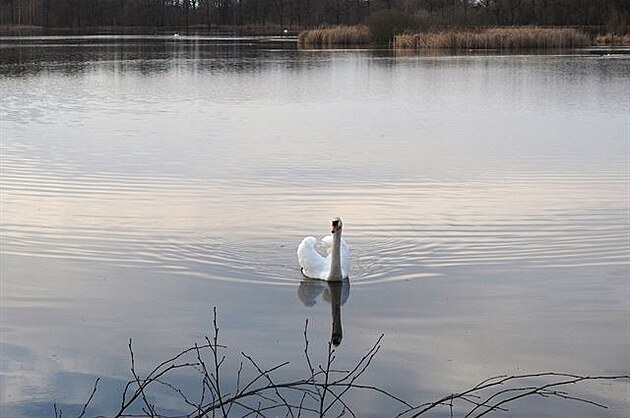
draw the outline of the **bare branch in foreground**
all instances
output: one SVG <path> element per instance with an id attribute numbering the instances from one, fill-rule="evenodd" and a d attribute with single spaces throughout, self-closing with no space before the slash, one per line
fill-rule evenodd
<path id="1" fill-rule="evenodd" d="M 597 381 L 630 380 L 630 374 L 603 376 L 582 376 L 568 373 L 550 372 L 543 372 L 508 376 L 498 376 L 487 379 L 464 391 L 446 396 L 436 401 L 420 405 L 413 410 L 403 412 L 398 416 L 403 416 L 413 411 L 411 417 L 418 417 L 440 406 L 449 406 L 454 401 L 462 401 L 475 405 L 466 413 L 465 417 L 480 417 L 496 411 L 506 411 L 505 406 L 519 399 L 532 396 L 553 397 L 582 402 L 596 407 L 607 408 L 606 406 L 595 401 L 572 395 L 564 391 L 552 390 L 552 388 L 564 387 L 586 381 Z M 545 383 L 540 380 L 551 379 Z M 504 388 L 509 383 L 512 387 Z"/>
<path id="2" fill-rule="evenodd" d="M 97 378 L 95 381 L 93 388 L 89 397 L 85 404 L 84 404 L 81 412 L 78 418 L 83 418 L 85 415 L 86 411 L 96 392 L 98 387 L 98 384 L 101 378 Z"/>
<path id="3" fill-rule="evenodd" d="M 516 400 L 533 396 L 550 397 L 579 402 L 598 408 L 607 408 L 603 404 L 568 392 L 566 387 L 589 381 L 630 380 L 630 374 L 585 376 L 567 373 L 551 372 L 497 376 L 486 379 L 463 391 L 445 396 L 435 401 L 415 404 L 400 397 L 377 385 L 365 384 L 360 381 L 380 350 L 384 335 L 380 336 L 375 343 L 350 370 L 338 370 L 334 367 L 336 360 L 336 351 L 330 340 L 323 365 L 313 362 L 309 348 L 307 319 L 304 329 L 304 354 L 307 372 L 305 378 L 294 380 L 283 380 L 279 374 L 290 362 L 284 362 L 271 367 L 263 367 L 250 356 L 241 352 L 242 359 L 231 387 L 226 379 L 226 355 L 219 355 L 219 349 L 227 348 L 219 344 L 219 331 L 216 307 L 213 311 L 213 337 L 205 337 L 205 344 L 195 344 L 156 366 L 143 377 L 138 373 L 134 351 L 129 340 L 132 379 L 125 384 L 119 409 L 111 417 L 175 417 L 161 412 L 159 405 L 150 402 L 160 397 L 154 395 L 161 388 L 175 394 L 181 402 L 181 411 L 176 417 L 279 416 L 283 413 L 285 417 L 317 416 L 321 417 L 350 415 L 357 416 L 347 398 L 349 391 L 366 391 L 390 401 L 399 408 L 397 417 L 418 417 L 440 408 L 448 408 L 451 417 L 457 411 L 466 417 L 481 417 L 494 412 L 503 411 Z M 177 370 L 200 378 L 200 388 L 188 392 L 171 381 Z M 83 418 L 97 390 L 99 379 L 97 379 L 88 399 L 77 418 Z M 62 418 L 62 412 L 55 403 L 54 410 L 56 418 Z"/>

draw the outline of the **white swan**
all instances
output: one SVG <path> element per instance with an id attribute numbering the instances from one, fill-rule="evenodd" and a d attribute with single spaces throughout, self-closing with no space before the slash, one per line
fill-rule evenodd
<path id="1" fill-rule="evenodd" d="M 343 224 L 340 218 L 334 218 L 332 221 L 332 230 L 331 235 L 323 237 L 319 244 L 314 236 L 305 237 L 299 245 L 297 250 L 298 260 L 304 275 L 309 278 L 332 281 L 340 281 L 343 279 L 348 278 L 351 265 L 351 255 L 349 246 L 341 236 Z M 327 252 L 327 257 L 322 256 L 317 250 L 317 245 Z"/>

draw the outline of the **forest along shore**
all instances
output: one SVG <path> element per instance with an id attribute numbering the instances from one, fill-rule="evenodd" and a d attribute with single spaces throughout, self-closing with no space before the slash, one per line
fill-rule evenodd
<path id="1" fill-rule="evenodd" d="M 83 34 L 98 33 L 149 33 L 175 28 L 179 32 L 190 30 L 212 30 L 226 28 L 263 34 L 284 33 L 284 29 L 296 34 L 301 30 L 328 27 L 368 26 L 370 30 L 370 41 L 380 43 L 393 40 L 394 36 L 404 34 L 432 33 L 456 30 L 468 31 L 472 28 L 512 27 L 573 28 L 585 32 L 593 39 L 600 34 L 601 41 L 611 43 L 630 42 L 626 35 L 630 34 L 630 2 L 626 0 L 571 0 L 571 7 L 566 7 L 566 0 L 462 0 L 452 1 L 418 0 L 413 2 L 388 0 L 340 0 L 333 2 L 321 0 L 184 0 L 0 0 L 0 31 L 4 34 L 42 34 L 51 31 L 70 31 Z"/>
<path id="2" fill-rule="evenodd" d="M 594 35 L 588 33 L 587 28 L 526 26 L 471 28 L 456 28 L 420 30 L 406 29 L 398 33 L 390 29 L 383 34 L 382 28 L 362 25 L 349 25 L 322 26 L 310 29 L 288 28 L 275 25 L 263 26 L 257 25 L 214 27 L 211 32 L 202 27 L 133 27 L 122 26 L 67 28 L 49 28 L 38 26 L 14 25 L 0 25 L 0 36 L 23 36 L 130 35 L 159 35 L 176 33 L 205 36 L 215 34 L 289 36 L 296 36 L 299 48 L 322 48 L 385 45 L 396 49 L 419 50 L 445 49 L 454 50 L 506 50 L 576 48 L 592 46 L 608 47 L 630 46 L 630 34 L 598 33 Z"/>

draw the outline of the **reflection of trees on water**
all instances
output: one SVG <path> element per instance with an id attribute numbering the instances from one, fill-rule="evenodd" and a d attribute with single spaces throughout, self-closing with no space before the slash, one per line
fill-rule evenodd
<path id="1" fill-rule="evenodd" d="M 331 305 L 332 325 L 332 335 L 331 342 L 336 346 L 340 344 L 343 338 L 341 312 L 341 306 L 346 302 L 349 297 L 350 291 L 350 283 L 348 279 L 340 281 L 325 281 L 307 278 L 302 281 L 298 288 L 298 297 L 306 307 L 310 307 L 314 306 L 321 294 L 323 300 Z"/>
<path id="2" fill-rule="evenodd" d="M 27 41 L 18 39 L 5 41 L 0 60 L 0 75 L 13 76 L 35 75 L 42 72 L 49 72 L 66 75 L 78 75 L 95 70 L 114 73 L 136 73 L 145 75 L 165 73 L 184 70 L 189 73 L 208 72 L 251 74 L 268 70 L 299 71 L 322 67 L 328 63 L 307 52 L 296 52 L 293 43 L 271 37 L 181 36 L 176 38 L 172 35 L 108 36 L 95 38 L 83 36 L 72 37 L 34 38 Z"/>

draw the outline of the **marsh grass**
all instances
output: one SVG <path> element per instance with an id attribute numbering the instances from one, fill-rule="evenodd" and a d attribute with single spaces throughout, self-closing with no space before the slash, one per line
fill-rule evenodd
<path id="1" fill-rule="evenodd" d="M 572 28 L 545 28 L 533 26 L 525 26 L 523 27 L 487 28 L 476 30 L 449 30 L 436 32 L 414 33 L 408 33 L 395 36 L 393 42 L 394 48 L 405 49 L 450 49 L 454 50 L 477 49 L 507 49 L 511 50 L 528 49 L 544 49 L 581 47 L 590 45 L 591 41 L 587 34 Z"/>
<path id="2" fill-rule="evenodd" d="M 361 25 L 356 25 L 352 26 L 345 26 L 323 27 L 303 31 L 298 34 L 298 46 L 302 48 L 318 47 L 348 46 L 369 44 L 371 40 L 370 30 L 367 26 Z"/>
<path id="3" fill-rule="evenodd" d="M 606 34 L 600 34 L 595 37 L 595 44 L 599 46 L 626 46 L 630 45 L 630 34 L 620 34 L 608 33 Z"/>

